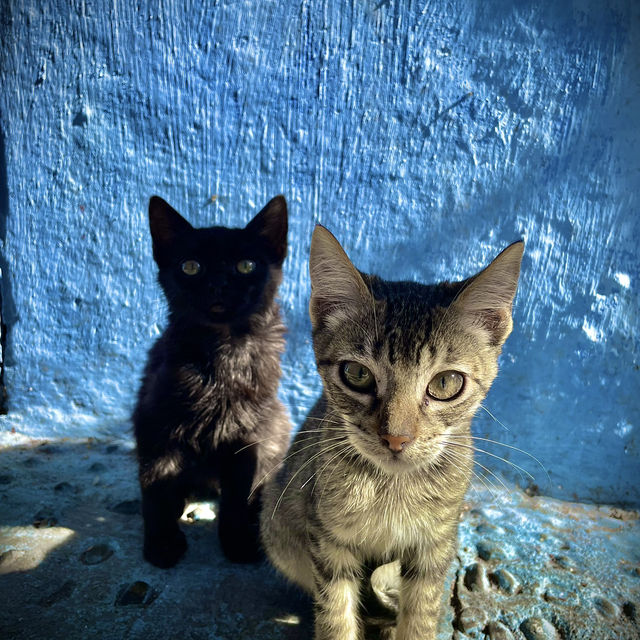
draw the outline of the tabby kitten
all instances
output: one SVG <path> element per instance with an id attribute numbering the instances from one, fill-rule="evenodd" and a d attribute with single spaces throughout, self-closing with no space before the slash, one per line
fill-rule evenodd
<path id="1" fill-rule="evenodd" d="M 427 640 L 435 638 L 446 574 L 456 550 L 458 520 L 472 468 L 471 420 L 497 373 L 497 357 L 512 328 L 511 309 L 518 282 L 523 243 L 519 241 L 506 249 L 484 270 L 463 282 L 426 285 L 409 282 L 391 282 L 357 271 L 335 238 L 323 226 L 315 227 L 309 260 L 312 288 L 310 307 L 315 355 L 324 391 L 293 443 L 285 463 L 265 489 L 260 529 L 265 550 L 276 568 L 314 597 L 315 640 L 361 640 L 375 600 L 397 611 L 396 620 L 378 634 L 398 640 Z"/>
<path id="2" fill-rule="evenodd" d="M 163 199 L 153 196 L 148 206 L 154 258 L 159 268 L 158 279 L 169 305 L 168 326 L 150 351 L 133 419 L 136 439 L 144 523 L 144 558 L 162 568 L 174 566 L 186 550 L 186 539 L 178 524 L 187 498 L 220 493 L 218 528 L 222 550 L 231 561 L 253 561 L 259 558 L 258 525 L 261 477 L 280 461 L 288 443 L 289 420 L 277 396 L 284 329 L 275 298 L 287 249 L 287 210 L 285 198 L 277 195 L 242 229 L 216 227 L 195 229 Z"/>

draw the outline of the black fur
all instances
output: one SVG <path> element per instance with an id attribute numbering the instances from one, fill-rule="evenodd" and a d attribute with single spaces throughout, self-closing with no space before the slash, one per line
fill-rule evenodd
<path id="1" fill-rule="evenodd" d="M 144 522 L 144 557 L 158 567 L 173 567 L 186 550 L 186 539 L 178 524 L 187 498 L 220 493 L 218 524 L 221 546 L 228 559 L 241 562 L 259 560 L 258 525 L 261 480 L 281 459 L 288 443 L 289 423 L 285 410 L 277 398 L 284 330 L 275 298 L 287 249 L 287 208 L 283 196 L 275 197 L 243 230 L 218 227 L 195 229 L 160 197 L 152 197 L 148 206 L 154 258 L 159 268 L 158 279 L 169 305 L 168 326 L 150 352 L 133 417 L 136 438 Z M 242 274 L 236 266 L 245 259 L 256 265 L 252 273 Z M 181 265 L 194 260 L 199 266 L 199 272 L 188 276 Z"/>

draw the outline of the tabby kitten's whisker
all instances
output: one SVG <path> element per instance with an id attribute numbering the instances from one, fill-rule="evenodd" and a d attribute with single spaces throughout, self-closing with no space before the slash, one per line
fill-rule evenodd
<path id="1" fill-rule="evenodd" d="M 479 407 L 485 411 L 493 420 L 501 426 L 507 431 L 509 431 L 509 428 L 501 421 L 487 408 L 481 403 L 480 403 Z"/>
<path id="2" fill-rule="evenodd" d="M 495 473 L 490 469 L 476 460 L 474 458 L 473 463 L 481 468 L 488 474 L 497 480 L 504 489 L 506 493 L 509 493 L 509 489 L 501 478 Z M 444 443 L 453 446 L 457 446 L 452 443 Z M 464 448 L 470 448 L 469 446 Z M 462 445 L 456 445 L 461 446 Z"/>
<path id="3" fill-rule="evenodd" d="M 343 440 L 345 436 L 335 436 L 330 438 L 326 438 L 322 441 L 312 437 L 303 439 L 300 441 L 296 441 L 296 445 L 299 442 L 305 442 L 309 440 L 316 440 L 312 444 L 306 445 L 303 447 L 297 448 L 289 453 L 281 462 L 268 470 L 261 479 L 256 486 L 258 487 L 270 476 L 272 472 L 279 468 L 286 461 L 298 455 L 307 449 L 315 447 L 325 443 L 337 440 Z M 254 487 L 249 495 L 250 499 L 251 497 L 256 487 Z"/>
<path id="4" fill-rule="evenodd" d="M 483 485 L 485 489 L 491 496 L 494 501 L 498 501 L 499 497 L 498 489 L 485 475 L 478 471 L 472 469 L 471 474 Z M 470 485 L 474 490 L 477 497 L 481 495 L 477 487 L 473 484 Z"/>
<path id="5" fill-rule="evenodd" d="M 504 482 L 490 469 L 471 457 L 472 464 L 481 468 L 488 474 L 497 480 L 508 494 L 509 491 Z M 442 441 L 442 443 L 450 446 L 451 447 L 457 447 L 464 450 L 474 450 L 474 448 L 470 446 L 457 443 Z M 465 461 L 467 458 L 460 453 L 455 451 L 456 450 L 452 448 L 447 450 L 449 454 L 457 456 L 457 462 L 459 465 L 461 461 Z M 495 490 L 498 488 L 493 483 L 493 481 L 490 481 Z"/>
<path id="6" fill-rule="evenodd" d="M 447 449 L 440 452 L 443 457 L 452 461 L 456 464 L 462 466 L 477 478 L 479 482 L 481 482 L 487 491 L 491 494 L 494 499 L 497 499 L 497 495 L 493 490 L 497 491 L 497 487 L 487 478 L 480 473 L 475 471 L 473 468 L 474 460 L 471 460 L 471 465 L 465 464 L 467 460 L 454 450 Z M 473 487 L 476 492 L 478 490 Z"/>
<path id="7" fill-rule="evenodd" d="M 332 478 L 337 468 L 337 464 L 336 464 L 328 477 L 325 482 L 322 493 L 318 502 L 321 503 L 324 495 L 325 490 Z M 348 445 L 341 454 L 344 458 L 352 452 L 352 446 Z M 313 485 L 311 493 L 314 494 L 316 484 Z M 316 481 L 320 480 L 320 474 Z"/>
<path id="8" fill-rule="evenodd" d="M 322 417 L 312 416 L 310 415 L 305 418 L 305 422 L 307 420 L 317 421 L 322 423 L 327 422 L 333 423 L 342 424 L 342 419 L 340 415 L 337 411 L 329 411 L 326 415 Z"/>
<path id="9" fill-rule="evenodd" d="M 312 488 L 311 493 L 313 494 L 315 487 L 321 476 L 324 470 L 337 458 L 345 453 L 349 448 L 349 444 L 345 443 L 344 449 L 340 451 L 335 455 L 331 457 L 329 461 L 318 471 L 313 473 L 300 487 L 302 489 L 315 477 L 316 479 Z M 335 471 L 335 467 L 332 472 Z"/>
<path id="10" fill-rule="evenodd" d="M 532 474 L 522 467 L 502 457 L 482 449 L 476 447 L 472 445 L 468 445 L 460 443 L 447 443 L 453 446 L 464 447 L 462 448 L 470 449 L 475 452 L 482 453 L 489 456 L 499 460 L 513 467 L 517 471 L 521 478 L 524 482 L 524 478 L 523 474 L 525 474 L 535 481 L 535 478 Z"/>
<path id="11" fill-rule="evenodd" d="M 308 417 L 304 420 L 310 420 L 318 422 L 322 424 L 342 425 L 344 423 L 340 420 L 331 420 L 325 417 L 325 418 Z"/>
<path id="12" fill-rule="evenodd" d="M 268 440 L 276 439 L 281 437 L 281 435 L 278 434 L 249 443 L 238 449 L 233 454 L 238 454 L 245 450 L 250 448 L 264 443 L 270 441 Z M 317 433 L 317 430 L 303 430 L 296 433 L 301 434 L 310 433 Z"/>
<path id="13" fill-rule="evenodd" d="M 468 437 L 473 440 L 484 441 L 496 445 L 511 449 L 531 458 L 534 462 L 538 464 L 542 470 L 546 475 L 548 483 L 552 483 L 547 470 L 538 458 L 525 450 L 518 447 L 497 441 L 493 439 L 476 436 L 465 436 L 462 434 L 441 434 L 447 437 Z"/>
<path id="14" fill-rule="evenodd" d="M 297 471 L 291 478 L 288 482 L 284 488 L 275 504 L 271 518 L 273 519 L 278 508 L 286 492 L 292 483 L 302 470 L 306 468 L 310 464 L 317 458 L 322 455 L 337 448 L 337 447 L 342 446 L 342 442 L 338 442 L 340 443 L 335 443 L 310 457 Z"/>

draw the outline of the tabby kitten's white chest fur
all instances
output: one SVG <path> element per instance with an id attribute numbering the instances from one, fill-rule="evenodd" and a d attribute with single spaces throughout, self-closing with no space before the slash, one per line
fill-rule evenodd
<path id="1" fill-rule="evenodd" d="M 324 227 L 317 226 L 312 239 L 310 262 L 312 289 L 310 306 L 316 362 L 323 381 L 323 394 L 294 440 L 285 463 L 266 488 L 261 519 L 262 542 L 273 565 L 314 597 L 315 640 L 362 640 L 375 619 L 378 637 L 399 640 L 429 640 L 435 638 L 446 574 L 455 552 L 459 517 L 472 466 L 471 420 L 497 373 L 497 357 L 512 327 L 511 309 L 517 286 L 523 243 L 508 246 L 485 270 L 463 282 L 431 285 L 388 281 L 358 272 L 335 239 Z"/>

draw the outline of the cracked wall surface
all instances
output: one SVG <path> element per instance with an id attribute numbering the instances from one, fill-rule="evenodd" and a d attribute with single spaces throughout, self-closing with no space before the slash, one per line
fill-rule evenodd
<path id="1" fill-rule="evenodd" d="M 390 278 L 430 281 L 470 276 L 513 240 L 524 237 L 527 245 L 512 334 L 501 360 L 501 374 L 475 423 L 476 434 L 517 447 L 488 449 L 531 472 L 533 478 L 482 453 L 481 463 L 530 488 L 556 497 L 639 505 L 640 488 L 633 478 L 639 466 L 638 254 L 640 173 L 639 6 L 629 1 L 522 2 L 277 0 L 233 2 L 82 0 L 7 0 L 0 11 L 0 124 L 7 172 L 0 172 L 2 317 L 8 328 L 4 357 L 9 414 L 0 418 L 3 442 L 14 443 L 25 437 L 77 437 L 100 435 L 130 437 L 128 418 L 147 349 L 163 325 L 164 306 L 155 279 L 146 220 L 148 196 L 158 192 L 198 225 L 242 225 L 273 195 L 284 192 L 290 204 L 290 247 L 281 299 L 289 330 L 282 394 L 297 427 L 319 389 L 309 341 L 307 257 L 313 223 L 322 222 L 338 236 L 358 266 Z M 516 449 L 523 449 L 545 464 L 549 480 L 534 461 Z"/>

